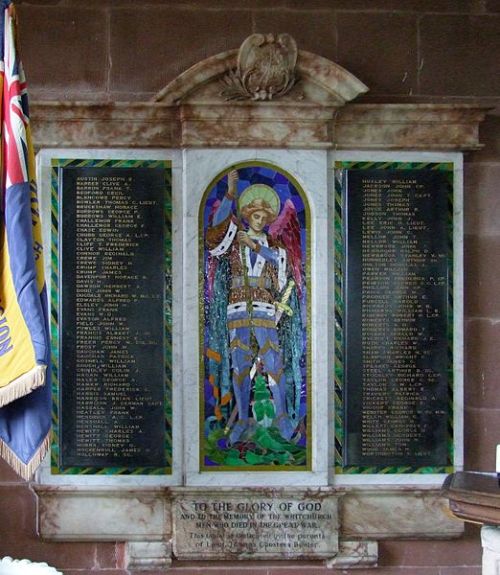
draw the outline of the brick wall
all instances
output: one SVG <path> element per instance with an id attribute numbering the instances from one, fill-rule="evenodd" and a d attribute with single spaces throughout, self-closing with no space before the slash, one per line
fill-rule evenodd
<path id="1" fill-rule="evenodd" d="M 457 101 L 491 105 L 493 109 L 481 129 L 485 149 L 465 157 L 465 278 L 466 373 L 465 392 L 466 469 L 489 471 L 494 469 L 494 445 L 500 442 L 500 396 L 497 383 L 500 360 L 500 189 L 500 77 L 498 61 L 500 50 L 500 1 L 494 0 L 186 0 L 178 2 L 161 0 L 17 0 L 22 50 L 32 100 L 146 100 L 188 67 L 213 54 L 236 47 L 252 32 L 290 32 L 302 48 L 338 62 L 372 88 L 364 102 L 426 102 Z M 36 500 L 31 488 L 0 463 L 0 556 L 27 557 L 57 566 L 68 575 L 125 575 L 122 544 L 69 544 L 41 542 L 36 535 Z M 379 575 L 479 575 L 481 554 L 478 528 L 469 526 L 463 539 L 456 541 L 381 542 Z M 311 575 L 336 572 L 296 563 L 230 565 L 226 571 L 234 575 L 305 573 Z M 173 573 L 220 573 L 222 569 L 198 564 L 174 568 Z M 374 574 L 374 570 L 356 570 L 356 575 Z"/>

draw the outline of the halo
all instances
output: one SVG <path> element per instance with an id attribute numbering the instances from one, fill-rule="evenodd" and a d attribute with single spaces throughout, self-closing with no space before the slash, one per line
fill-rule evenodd
<path id="1" fill-rule="evenodd" d="M 240 213 L 243 208 L 254 200 L 260 198 L 266 201 L 270 206 L 276 217 L 279 213 L 280 209 L 280 198 L 273 188 L 265 184 L 253 184 L 246 188 L 241 194 L 238 199 L 238 209 Z"/>

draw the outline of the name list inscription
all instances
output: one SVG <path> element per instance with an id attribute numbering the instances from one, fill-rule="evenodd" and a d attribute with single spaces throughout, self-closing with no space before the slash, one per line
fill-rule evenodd
<path id="1" fill-rule="evenodd" d="M 220 559 L 251 558 L 317 558 L 330 557 L 338 551 L 337 500 L 334 496 L 312 497 L 289 494 L 285 497 L 267 497 L 256 494 L 242 495 L 227 495 L 214 496 L 209 499 L 187 495 L 176 498 L 174 502 L 174 554 L 179 558 L 216 557 Z"/>
<path id="2" fill-rule="evenodd" d="M 62 168 L 60 182 L 62 214 L 61 239 L 61 331 L 60 339 L 61 391 L 61 466 L 165 466 L 164 363 L 164 291 L 165 287 L 164 256 L 164 171 L 146 168 L 88 168 Z"/>
<path id="3" fill-rule="evenodd" d="M 449 267 L 448 188 L 445 174 L 428 170 L 353 170 L 349 175 L 346 195 L 348 226 L 346 297 L 346 417 L 347 435 L 345 463 L 349 465 L 380 466 L 391 465 L 434 466 L 447 464 L 448 440 L 448 311 Z"/>

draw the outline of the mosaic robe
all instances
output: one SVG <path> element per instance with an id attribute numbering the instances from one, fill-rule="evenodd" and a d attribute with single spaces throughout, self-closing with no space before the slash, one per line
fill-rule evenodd
<path id="1" fill-rule="evenodd" d="M 274 244 L 264 232 L 257 238 L 252 238 L 258 245 L 257 251 L 239 244 L 236 236 L 242 226 L 232 213 L 232 201 L 225 196 L 214 216 L 213 225 L 207 232 L 207 246 L 212 257 L 228 260 L 229 268 L 228 280 L 229 284 L 226 317 L 229 338 L 232 387 L 238 412 L 238 420 L 230 431 L 230 441 L 234 443 L 240 439 L 249 426 L 249 409 L 252 381 L 258 368 L 265 373 L 271 390 L 276 414 L 275 424 L 284 439 L 290 439 L 294 431 L 286 407 L 286 380 L 276 321 L 276 303 L 287 282 L 287 257 L 285 249 Z"/>

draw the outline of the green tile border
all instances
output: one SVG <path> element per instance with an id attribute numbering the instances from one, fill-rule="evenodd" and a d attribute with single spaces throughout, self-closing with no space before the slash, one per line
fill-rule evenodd
<path id="1" fill-rule="evenodd" d="M 172 470 L 172 291 L 172 161 L 166 160 L 104 159 L 51 159 L 51 258 L 50 291 L 51 312 L 50 319 L 51 342 L 52 418 L 51 473 L 59 475 L 172 475 Z M 163 168 L 165 175 L 165 194 L 164 198 L 165 230 L 165 305 L 164 309 L 165 319 L 165 379 L 166 384 L 165 403 L 165 450 L 167 466 L 163 467 L 91 467 L 69 466 L 63 467 L 59 465 L 59 375 L 58 371 L 59 359 L 59 274 L 59 189 L 58 182 L 60 169 L 69 167 L 136 168 Z"/>
<path id="2" fill-rule="evenodd" d="M 453 368 L 453 206 L 454 162 L 406 162 L 398 161 L 382 162 L 360 161 L 336 161 L 334 165 L 335 195 L 334 238 L 334 270 L 335 348 L 334 371 L 334 419 L 335 441 L 334 470 L 336 474 L 343 475 L 372 474 L 427 474 L 450 473 L 454 471 L 453 463 L 454 457 L 453 406 L 454 375 Z M 447 176 L 448 192 L 448 235 L 449 239 L 448 250 L 449 287 L 448 300 L 448 403 L 449 407 L 448 424 L 448 465 L 428 467 L 396 466 L 343 466 L 344 424 L 343 412 L 344 408 L 343 397 L 344 375 L 344 340 L 343 333 L 344 301 L 343 292 L 344 288 L 345 250 L 344 224 L 343 215 L 344 176 L 349 169 L 433 170 L 445 172 Z"/>

